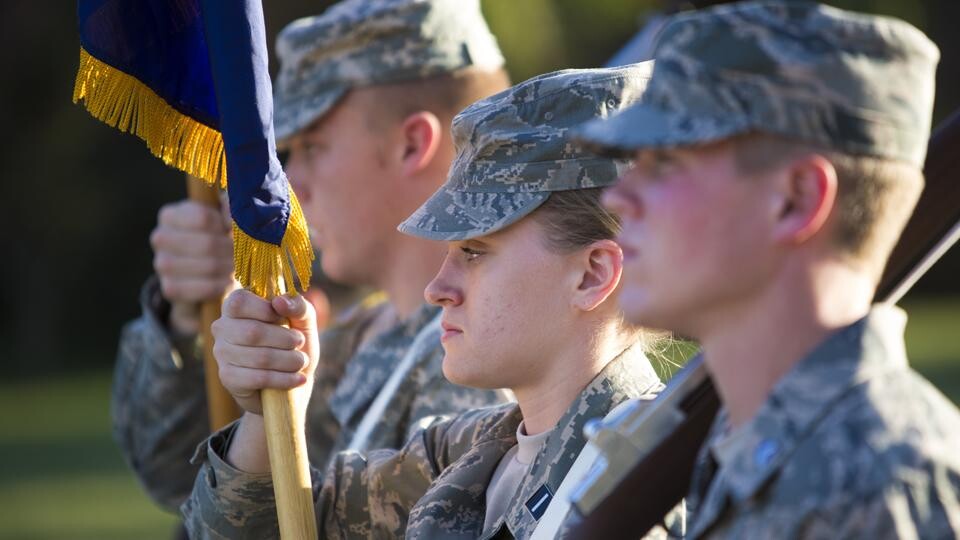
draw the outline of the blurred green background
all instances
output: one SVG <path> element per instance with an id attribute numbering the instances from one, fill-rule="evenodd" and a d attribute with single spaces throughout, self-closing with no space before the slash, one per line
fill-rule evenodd
<path id="1" fill-rule="evenodd" d="M 0 100 L 7 128 L 3 130 L 0 228 L 6 263 L 0 266 L 0 463 L 0 539 L 170 538 L 176 518 L 153 507 L 127 470 L 111 438 L 108 410 L 111 369 L 120 326 L 138 314 L 137 290 L 152 268 L 147 238 L 161 204 L 184 197 L 183 175 L 150 156 L 139 139 L 104 126 L 70 101 L 78 54 L 73 2 L 7 1 L 0 6 L 0 65 L 4 66 Z M 669 2 L 602 0 L 483 0 L 484 11 L 500 41 L 515 82 L 554 68 L 599 66 L 624 44 L 652 12 Z M 954 249 L 911 293 L 903 303 L 909 314 L 908 347 L 914 365 L 956 402 L 960 402 L 960 260 L 960 249 Z M 939 120 L 960 105 L 960 37 L 954 28 L 960 17 L 960 3 L 946 0 L 845 0 L 832 3 L 836 6 L 903 17 L 923 29 L 942 49 L 935 117 Z M 320 12 L 329 2 L 269 0 L 265 8 L 270 39 L 293 18 Z"/>

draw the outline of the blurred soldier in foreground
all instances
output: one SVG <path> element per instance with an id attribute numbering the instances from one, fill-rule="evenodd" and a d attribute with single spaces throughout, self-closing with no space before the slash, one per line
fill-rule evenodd
<path id="1" fill-rule="evenodd" d="M 692 538 L 954 538 L 960 533 L 960 416 L 956 407 L 907 365 L 902 335 L 906 315 L 894 306 L 870 306 L 882 269 L 923 187 L 921 167 L 929 134 L 938 50 L 920 31 L 897 19 L 849 13 L 810 2 L 746 2 L 673 18 L 660 36 L 652 81 L 641 103 L 608 120 L 589 123 L 580 134 L 591 144 L 635 159 L 633 166 L 603 199 L 623 220 L 624 288 L 620 302 L 629 320 L 697 338 L 722 402 L 722 410 L 700 455 L 688 499 Z"/>
<path id="2" fill-rule="evenodd" d="M 616 303 L 623 254 L 613 239 L 619 223 L 600 206 L 600 188 L 613 182 L 621 169 L 615 160 L 584 151 L 569 140 L 570 127 L 607 114 L 636 101 L 647 82 L 649 65 L 640 64 L 620 69 L 563 71 L 534 78 L 466 109 L 453 120 L 453 133 L 458 152 L 447 183 L 399 227 L 408 234 L 447 242 L 447 256 L 424 295 L 443 310 L 443 371 L 452 381 L 479 388 L 508 387 L 519 402 L 431 420 L 399 450 L 339 453 L 324 474 L 315 470 L 316 510 L 323 538 L 529 537 L 584 442 L 583 423 L 629 398 L 651 399 L 663 387 L 643 353 L 645 332 L 624 322 Z M 191 535 L 200 538 L 268 538 L 277 536 L 277 520 L 258 399 L 228 385 L 246 412 L 240 424 L 211 436 L 193 494 L 183 508 Z M 295 386 L 304 354 L 314 363 L 317 354 L 311 313 L 302 299 L 268 302 L 240 290 L 225 301 L 223 323 L 216 326 L 218 336 L 251 325 L 267 334 L 258 350 L 264 361 L 251 377 L 266 377 L 282 388 Z M 291 330 L 272 325 L 280 317 L 290 318 Z M 228 354 L 217 355 L 218 363 L 230 361 Z"/>
<path id="3" fill-rule="evenodd" d="M 443 258 L 443 246 L 399 234 L 395 227 L 443 182 L 454 152 L 447 125 L 463 106 L 508 87 L 502 56 L 482 17 L 478 0 L 346 0 L 318 16 L 295 21 L 283 30 L 276 45 L 281 67 L 276 89 L 275 125 L 277 138 L 289 153 L 286 171 L 300 200 L 316 246 L 322 250 L 323 273 L 340 282 L 383 290 L 388 301 L 363 305 L 347 315 L 320 337 L 322 351 L 308 417 L 307 439 L 312 462 L 324 464 L 333 451 L 348 447 L 400 447 L 420 417 L 499 403 L 507 398 L 501 391 L 464 389 L 443 379 L 438 326 L 421 339 L 427 346 L 397 385 L 361 440 L 353 440 L 358 425 L 419 332 L 439 313 L 439 307 L 423 304 L 422 291 Z M 124 329 L 114 384 L 114 432 L 131 466 L 154 499 L 172 510 L 185 500 L 199 468 L 188 461 L 197 445 L 209 435 L 201 367 L 198 357 L 196 302 L 220 295 L 232 279 L 231 243 L 219 212 L 187 201 L 164 207 L 152 238 L 159 284 L 153 279 L 144 293 L 144 315 Z M 244 336 L 221 334 L 216 347 L 231 348 Z M 244 368 L 225 367 L 221 376 L 226 380 Z"/>

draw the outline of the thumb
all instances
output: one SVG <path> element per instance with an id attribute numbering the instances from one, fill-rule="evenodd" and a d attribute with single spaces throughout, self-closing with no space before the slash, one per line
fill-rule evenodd
<path id="1" fill-rule="evenodd" d="M 312 305 L 299 295 L 291 296 L 280 295 L 273 298 L 271 302 L 272 306 L 278 315 L 286 318 L 289 322 L 290 328 L 296 329 L 308 335 L 316 334 L 317 323 L 315 311 Z"/>

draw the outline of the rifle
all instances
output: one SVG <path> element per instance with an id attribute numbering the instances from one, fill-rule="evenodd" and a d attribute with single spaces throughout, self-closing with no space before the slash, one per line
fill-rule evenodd
<path id="1" fill-rule="evenodd" d="M 587 428 L 590 441 L 583 451 L 594 456 L 582 470 L 582 479 L 572 491 L 571 502 L 583 519 L 571 530 L 571 537 L 577 539 L 604 538 L 640 538 L 659 523 L 684 497 L 691 480 L 695 460 L 719 409 L 719 398 L 699 355 L 676 375 L 666 391 L 646 408 L 634 403 L 616 414 Z M 960 237 L 960 184 L 956 180 L 960 170 L 960 112 L 959 108 L 936 128 L 931 138 L 924 167 L 926 186 L 909 221 L 889 259 L 875 296 L 875 301 L 892 304 L 900 300 L 912 286 Z"/>

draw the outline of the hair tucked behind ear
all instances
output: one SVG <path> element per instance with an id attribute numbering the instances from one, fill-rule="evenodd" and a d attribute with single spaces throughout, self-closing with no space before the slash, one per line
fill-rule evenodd
<path id="1" fill-rule="evenodd" d="M 548 247 L 557 251 L 566 252 L 585 247 L 599 240 L 612 239 L 619 233 L 621 226 L 619 218 L 602 206 L 600 201 L 602 188 L 583 189 L 553 192 L 550 196 L 536 211 L 533 215 L 544 228 Z"/>
<path id="2" fill-rule="evenodd" d="M 601 203 L 602 187 L 554 192 L 531 216 L 539 222 L 544 230 L 547 247 L 558 252 L 565 253 L 586 247 L 597 241 L 614 239 L 621 230 L 621 221 L 617 215 L 607 210 Z M 689 346 L 683 341 L 675 339 L 667 332 L 655 331 L 632 325 L 623 319 L 621 314 L 619 324 L 623 333 L 642 345 L 648 357 L 662 376 L 667 377 L 678 365 L 674 359 L 677 351 L 685 351 Z"/>

